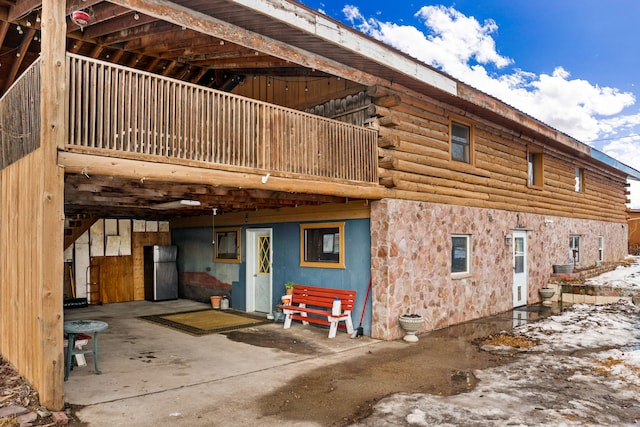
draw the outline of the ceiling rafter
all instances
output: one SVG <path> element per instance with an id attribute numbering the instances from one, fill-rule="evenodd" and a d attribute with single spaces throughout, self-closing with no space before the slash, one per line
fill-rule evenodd
<path id="1" fill-rule="evenodd" d="M 178 184 L 169 182 L 129 180 L 122 178 L 93 175 L 89 178 L 81 174 L 67 174 L 65 178 L 65 204 L 67 214 L 72 215 L 80 213 L 93 213 L 112 216 L 133 215 L 142 219 L 164 217 L 206 214 L 214 207 L 227 212 L 241 210 L 268 209 L 288 206 L 317 205 L 325 203 L 345 203 L 345 197 L 293 193 L 280 191 L 257 189 L 242 189 L 209 185 Z M 171 201 L 177 201 L 182 199 L 197 200 L 202 205 L 187 209 L 183 208 L 159 212 L 153 209 L 154 205 Z"/>

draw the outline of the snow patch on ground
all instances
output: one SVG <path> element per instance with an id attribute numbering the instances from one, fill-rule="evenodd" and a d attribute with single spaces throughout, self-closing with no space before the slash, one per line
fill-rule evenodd
<path id="1" fill-rule="evenodd" d="M 586 280 L 584 285 L 602 286 L 606 286 L 620 288 L 640 288 L 640 257 L 638 256 L 628 257 L 635 261 L 629 266 L 619 266 L 614 270 Z"/>
<path id="2" fill-rule="evenodd" d="M 473 373 L 480 381 L 475 388 L 466 393 L 452 396 L 437 396 L 426 394 L 393 394 L 375 405 L 373 415 L 354 425 L 361 426 L 398 425 L 403 426 L 566 426 L 589 425 L 610 426 L 637 425 L 640 421 L 640 308 L 629 302 L 621 301 L 610 305 L 594 305 L 578 304 L 559 314 L 534 323 L 518 327 L 509 333 L 530 338 L 537 343 L 534 347 L 510 348 L 514 362 Z M 640 287 L 640 258 L 636 257 L 635 263 L 589 280 L 590 284 L 610 285 L 624 282 L 626 287 Z M 504 355 L 504 348 L 488 349 Z"/>

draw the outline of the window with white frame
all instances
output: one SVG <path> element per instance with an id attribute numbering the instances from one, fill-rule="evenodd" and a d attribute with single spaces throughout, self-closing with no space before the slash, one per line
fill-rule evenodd
<path id="1" fill-rule="evenodd" d="M 604 262 L 604 236 L 599 236 L 598 239 L 598 261 L 600 262 Z"/>
<path id="2" fill-rule="evenodd" d="M 451 269 L 452 274 L 470 273 L 470 235 L 452 235 Z"/>
<path id="3" fill-rule="evenodd" d="M 572 263 L 575 261 L 576 263 L 580 261 L 580 236 L 576 235 L 571 235 L 569 238 L 569 262 Z"/>

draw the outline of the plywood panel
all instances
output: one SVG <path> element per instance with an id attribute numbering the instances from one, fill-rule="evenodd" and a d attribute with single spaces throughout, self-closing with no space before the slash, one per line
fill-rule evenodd
<path id="1" fill-rule="evenodd" d="M 90 252 L 91 256 L 105 256 L 105 242 L 104 223 L 104 219 L 100 219 L 90 227 Z"/>
<path id="2" fill-rule="evenodd" d="M 144 220 L 133 220 L 133 232 L 135 233 L 140 232 L 144 232 L 146 231 L 145 222 Z"/>
<path id="3" fill-rule="evenodd" d="M 104 222 L 105 235 L 108 236 L 117 236 L 118 234 L 118 220 L 116 219 L 105 219 Z"/>
<path id="4" fill-rule="evenodd" d="M 107 256 L 105 257 L 94 257 L 92 260 L 92 269 L 99 270 L 100 290 L 100 295 L 102 303 L 106 303 L 125 302 L 133 300 L 133 258 L 130 256 Z"/>
<path id="5" fill-rule="evenodd" d="M 118 221 L 118 229 L 120 238 L 120 242 L 119 255 L 131 255 L 131 221 L 122 219 Z"/>
<path id="6" fill-rule="evenodd" d="M 87 295 L 87 269 L 90 263 L 89 242 L 89 231 L 87 231 L 74 243 L 75 253 L 74 261 L 75 260 L 74 276 L 75 290 L 75 298 L 85 298 Z"/>

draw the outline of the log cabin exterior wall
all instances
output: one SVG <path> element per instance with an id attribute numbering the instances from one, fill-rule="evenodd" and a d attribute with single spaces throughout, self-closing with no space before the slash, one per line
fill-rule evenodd
<path id="1" fill-rule="evenodd" d="M 276 78 L 265 76 L 246 76 L 231 92 L 238 95 L 265 102 L 299 110 L 306 110 L 320 104 L 325 103 L 327 99 L 341 99 L 365 90 L 367 87 L 349 80 L 332 76 L 303 78 L 299 77 Z M 323 117 L 332 117 L 327 114 Z"/>
<path id="2" fill-rule="evenodd" d="M 540 141 L 524 138 L 513 130 L 415 93 L 395 93 L 398 104 L 387 108 L 375 104 L 381 99 L 388 99 L 389 90 L 373 86 L 369 91 L 374 97 L 371 112 L 381 122 L 388 121 L 391 125 L 380 127 L 379 148 L 379 174 L 383 183 L 396 191 L 397 196 L 403 199 L 460 205 L 598 220 L 606 220 L 621 223 L 626 222 L 626 174 L 611 168 Z M 474 138 L 472 163 L 468 164 L 452 160 L 450 155 L 449 128 L 451 120 L 472 125 Z M 527 152 L 532 149 L 543 154 L 543 186 L 529 186 Z M 575 191 L 575 168 L 583 169 L 584 192 Z"/>

